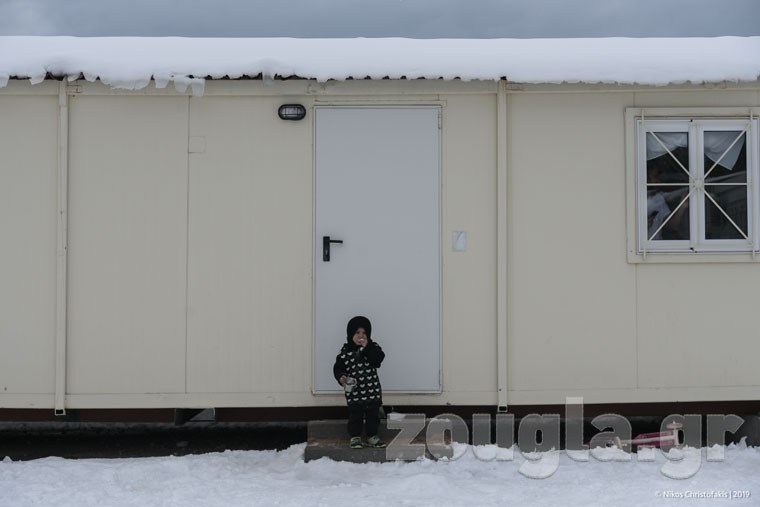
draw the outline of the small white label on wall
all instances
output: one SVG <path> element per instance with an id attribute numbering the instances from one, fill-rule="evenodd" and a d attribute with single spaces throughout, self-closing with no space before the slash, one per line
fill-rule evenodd
<path id="1" fill-rule="evenodd" d="M 455 252 L 462 252 L 466 251 L 467 247 L 467 231 L 452 231 L 452 250 Z"/>

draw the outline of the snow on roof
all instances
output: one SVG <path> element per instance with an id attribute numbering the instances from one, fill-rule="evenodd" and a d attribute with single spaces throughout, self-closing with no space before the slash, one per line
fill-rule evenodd
<path id="1" fill-rule="evenodd" d="M 400 38 L 312 39 L 272 38 L 229 39 L 221 38 L 155 38 L 121 37 L 96 38 L 17 36 L 0 37 L 0 87 L 6 86 L 10 78 L 29 78 L 33 85 L 50 76 L 101 81 L 115 88 L 142 89 L 154 78 L 158 87 L 164 87 L 172 80 L 180 91 L 191 85 L 195 94 L 202 94 L 205 78 L 278 77 L 296 77 L 319 80 L 424 78 L 431 79 L 496 80 L 503 78 L 520 83 L 597 83 L 663 85 L 689 82 L 754 81 L 760 78 L 760 37 L 541 39 L 404 39 Z"/>

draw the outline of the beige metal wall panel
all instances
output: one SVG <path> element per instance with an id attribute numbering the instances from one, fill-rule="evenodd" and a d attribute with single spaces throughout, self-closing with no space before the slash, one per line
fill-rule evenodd
<path id="1" fill-rule="evenodd" d="M 69 222 L 68 392 L 74 394 L 164 393 L 185 391 L 187 182 L 188 133 L 187 128 L 188 97 L 71 96 L 70 105 Z"/>
<path id="2" fill-rule="evenodd" d="M 57 154 L 58 96 L 10 96 L 0 96 L 0 237 L 2 241 L 0 252 L 0 339 L 3 348 L 0 354 L 0 407 L 9 406 L 7 394 L 53 393 L 54 389 L 56 266 Z"/>
<path id="3" fill-rule="evenodd" d="M 678 92 L 670 90 L 629 93 L 561 93 L 511 94 L 509 100 L 509 346 L 509 398 L 511 404 L 562 403 L 565 396 L 580 396 L 593 403 L 756 399 L 758 382 L 752 358 L 758 354 L 753 294 L 759 281 L 753 265 L 715 262 L 636 265 L 627 263 L 624 255 L 626 227 L 625 135 L 622 130 L 625 107 L 680 107 L 757 106 L 757 91 L 720 91 L 698 90 Z M 549 138 L 551 148 L 540 148 Z"/>
<path id="4" fill-rule="evenodd" d="M 334 395 L 314 395 L 310 391 L 282 392 L 250 392 L 248 393 L 200 393 L 122 394 L 114 395 L 92 394 L 67 394 L 67 408 L 163 408 L 258 407 L 345 407 L 345 398 L 342 394 Z M 393 406 L 410 405 L 486 405 L 493 404 L 495 395 L 491 392 L 477 391 L 458 391 L 432 395 L 411 394 L 407 395 L 383 395 L 384 404 Z M 50 407 L 52 403 L 52 395 L 23 395 L 23 403 L 38 402 L 38 406 Z M 563 396 L 558 403 L 565 402 Z"/>
<path id="5" fill-rule="evenodd" d="M 626 263 L 626 217 L 623 112 L 631 94 L 511 94 L 508 103 L 509 124 L 508 129 L 508 290 L 509 308 L 508 379 L 510 391 L 636 388 L 636 305 L 635 267 Z"/>
<path id="6" fill-rule="evenodd" d="M 635 93 L 633 103 L 627 105 L 635 107 L 745 107 L 758 104 L 758 92 L 749 90 L 726 90 L 718 91 L 712 90 L 690 91 L 671 91 L 643 91 Z"/>
<path id="7" fill-rule="evenodd" d="M 683 265 L 662 264 L 637 266 L 639 294 L 637 298 L 639 343 L 639 383 L 642 388 L 760 386 L 757 363 L 760 352 L 757 320 L 757 289 L 760 285 L 760 273 L 753 264 L 693 264 Z"/>
<path id="8" fill-rule="evenodd" d="M 276 113 L 280 104 L 293 101 L 303 103 L 302 99 L 270 97 L 207 97 L 191 99 L 190 129 L 191 141 L 198 148 L 190 157 L 188 319 L 188 391 L 194 393 L 272 393 L 264 404 L 277 405 L 282 392 L 311 392 L 312 264 L 312 109 L 303 121 L 282 121 Z"/>
<path id="9" fill-rule="evenodd" d="M 497 95 L 493 84 L 420 82 L 209 82 L 204 97 L 193 98 L 170 91 L 116 92 L 97 84 L 76 85 L 70 105 L 67 407 L 342 406 L 343 396 L 311 394 L 313 207 L 313 101 L 326 105 L 440 104 L 442 111 L 442 394 L 386 396 L 386 404 L 497 404 L 496 312 L 507 311 L 509 404 L 562 403 L 565 396 L 581 396 L 594 403 L 750 399 L 757 393 L 754 295 L 760 280 L 752 263 L 635 264 L 627 262 L 625 107 L 758 106 L 758 90 L 601 89 L 595 92 L 572 86 L 509 92 L 507 107 L 507 308 L 496 308 L 497 230 Z M 0 355 L 0 406 L 50 406 L 54 385 L 57 96 L 49 85 L 44 93 L 0 93 L 0 233 L 4 239 L 0 301 L 0 338 L 7 352 Z M 299 123 L 279 120 L 276 107 L 290 101 L 307 105 L 308 117 Z M 452 232 L 467 232 L 465 251 L 453 251 Z"/>
<path id="10" fill-rule="evenodd" d="M 270 97 L 207 97 L 191 100 L 190 144 L 200 150 L 190 155 L 188 331 L 188 393 L 207 393 L 268 393 L 267 404 L 286 404 L 293 394 L 310 390 L 312 175 L 311 118 L 298 122 L 283 122 L 276 117 L 276 109 L 284 100 Z M 495 400 L 495 344 L 495 303 L 484 303 L 495 291 L 495 95 L 446 97 L 444 111 L 444 215 L 443 348 L 445 397 L 414 397 L 413 403 L 443 403 L 452 395 L 483 404 Z M 467 252 L 451 252 L 451 230 L 466 230 L 469 239 Z M 341 397 L 319 396 L 306 404 L 342 404 Z M 261 404 L 256 394 L 247 403 Z M 397 402 L 390 394 L 387 402 Z"/>
<path id="11" fill-rule="evenodd" d="M 443 389 L 447 396 L 461 395 L 473 405 L 484 400 L 475 393 L 484 392 L 488 403 L 496 403 L 496 160 L 496 95 L 446 96 L 446 104 L 443 110 L 443 199 L 442 243 L 443 269 L 442 286 L 443 296 L 442 329 Z M 466 251 L 453 251 L 452 231 L 467 232 Z M 441 403 L 433 398 L 430 403 Z"/>
<path id="12" fill-rule="evenodd" d="M 636 403 L 698 402 L 713 401 L 756 400 L 758 390 L 757 386 L 711 387 L 700 386 L 689 388 L 677 387 L 657 388 L 619 389 L 600 388 L 566 389 L 510 392 L 510 405 L 529 405 L 542 404 L 565 405 L 567 397 L 582 397 L 585 404 L 619 404 Z"/>

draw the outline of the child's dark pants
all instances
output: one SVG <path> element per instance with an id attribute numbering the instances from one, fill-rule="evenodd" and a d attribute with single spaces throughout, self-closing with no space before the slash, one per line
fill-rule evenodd
<path id="1" fill-rule="evenodd" d="M 363 424 L 366 419 L 366 436 L 372 436 L 377 435 L 379 424 L 379 407 L 349 406 L 348 432 L 350 437 L 361 436 Z"/>

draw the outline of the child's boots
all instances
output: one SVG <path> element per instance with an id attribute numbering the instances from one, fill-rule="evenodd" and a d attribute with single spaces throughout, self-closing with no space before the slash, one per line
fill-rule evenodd
<path id="1" fill-rule="evenodd" d="M 367 440 L 367 446 L 369 447 L 378 448 L 382 448 L 386 447 L 386 446 L 385 442 L 380 439 L 377 435 L 373 435 L 375 436 L 370 436 Z"/>

